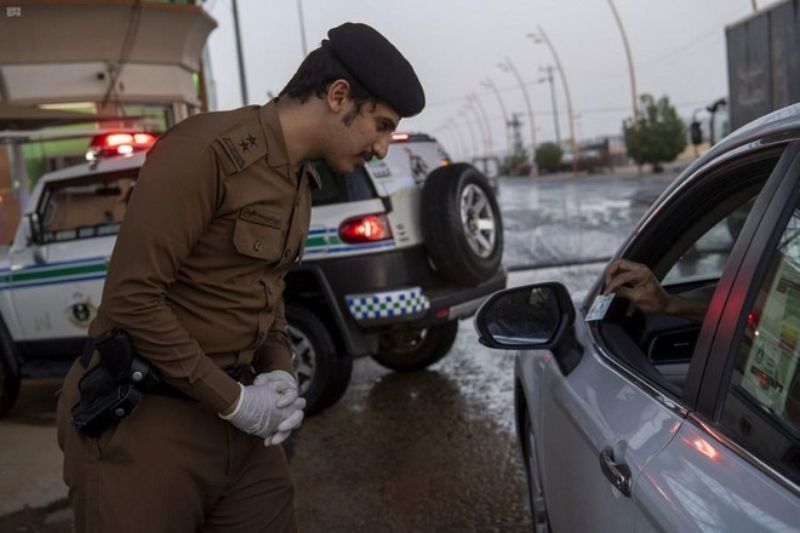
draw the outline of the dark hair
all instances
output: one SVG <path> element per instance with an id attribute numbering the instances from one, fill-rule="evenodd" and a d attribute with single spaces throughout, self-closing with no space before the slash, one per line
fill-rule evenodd
<path id="1" fill-rule="evenodd" d="M 321 47 L 309 53 L 300 65 L 295 73 L 288 83 L 278 96 L 293 98 L 305 103 L 312 95 L 322 99 L 331 83 L 339 79 L 345 79 L 350 85 L 349 96 L 355 104 L 354 112 L 346 117 L 348 123 L 352 121 L 365 103 L 377 104 L 378 100 L 375 96 L 368 92 L 328 49 Z"/>

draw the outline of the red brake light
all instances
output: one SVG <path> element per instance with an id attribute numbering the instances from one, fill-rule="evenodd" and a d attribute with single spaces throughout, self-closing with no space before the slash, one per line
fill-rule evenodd
<path id="1" fill-rule="evenodd" d="M 86 159 L 91 161 L 100 158 L 121 155 L 128 155 L 138 151 L 143 151 L 152 147 L 156 140 L 156 135 L 151 133 L 143 132 L 116 132 L 98 135 L 93 137 L 86 155 Z"/>
<path id="2" fill-rule="evenodd" d="M 391 238 L 391 233 L 385 216 L 381 215 L 368 215 L 361 217 L 347 220 L 342 223 L 339 228 L 339 235 L 342 240 L 347 243 L 361 243 L 385 240 Z"/>
<path id="3" fill-rule="evenodd" d="M 408 133 L 393 133 L 392 136 L 392 141 L 396 142 L 401 141 L 406 141 L 410 138 Z"/>

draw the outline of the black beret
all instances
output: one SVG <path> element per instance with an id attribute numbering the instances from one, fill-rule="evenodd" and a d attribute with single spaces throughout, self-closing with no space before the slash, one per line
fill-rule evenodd
<path id="1" fill-rule="evenodd" d="M 375 97 L 391 106 L 402 118 L 418 114 L 425 106 L 425 98 L 422 86 L 411 65 L 401 53 L 381 34 L 366 24 L 348 22 L 328 31 L 328 39 L 322 41 L 322 47 L 332 52 L 361 85 Z"/>

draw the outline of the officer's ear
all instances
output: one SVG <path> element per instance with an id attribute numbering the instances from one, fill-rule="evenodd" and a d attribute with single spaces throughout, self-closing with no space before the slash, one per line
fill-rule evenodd
<path id="1" fill-rule="evenodd" d="M 337 114 L 346 109 L 350 94 L 350 83 L 344 79 L 337 79 L 328 86 L 325 97 L 326 103 L 331 110 L 332 111 Z"/>

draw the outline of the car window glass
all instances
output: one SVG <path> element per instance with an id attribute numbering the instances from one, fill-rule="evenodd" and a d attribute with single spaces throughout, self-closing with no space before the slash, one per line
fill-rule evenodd
<path id="1" fill-rule="evenodd" d="M 800 481 L 800 362 L 800 209 L 796 209 L 788 224 L 783 230 L 779 244 L 753 306 L 743 321 L 744 330 L 736 357 L 722 417 L 722 424 L 733 432 L 745 446 L 751 449 L 789 478 Z"/>
<path id="2" fill-rule="evenodd" d="M 102 175 L 91 178 L 82 178 L 78 181 L 55 182 L 47 187 L 42 202 L 37 211 L 41 225 L 41 244 L 113 235 L 117 233 L 126 211 L 128 201 L 135 185 L 136 171 Z"/>
<path id="3" fill-rule="evenodd" d="M 323 162 L 315 165 L 321 180 L 321 187 L 312 191 L 312 205 L 316 206 L 336 204 L 371 199 L 377 196 L 369 177 L 363 167 L 359 166 L 346 175 L 335 175 Z"/>
<path id="4" fill-rule="evenodd" d="M 668 272 L 663 280 L 663 285 L 670 285 L 708 279 L 718 279 L 721 275 L 732 247 L 754 203 L 754 197 L 740 205 L 724 218 L 716 223 L 686 250 Z"/>
<path id="5" fill-rule="evenodd" d="M 687 301 L 687 315 L 645 313 L 624 298 L 615 299 L 599 326 L 609 355 L 654 386 L 676 399 L 680 399 L 688 378 L 697 340 L 702 326 L 702 317 L 691 310 L 701 309 L 711 299 L 734 246 L 760 192 L 777 164 L 782 148 L 777 148 L 723 168 L 715 169 L 709 174 L 683 183 L 639 230 L 627 260 L 642 263 L 651 270 L 665 290 Z"/>

